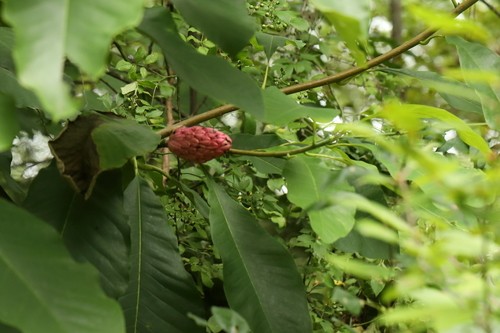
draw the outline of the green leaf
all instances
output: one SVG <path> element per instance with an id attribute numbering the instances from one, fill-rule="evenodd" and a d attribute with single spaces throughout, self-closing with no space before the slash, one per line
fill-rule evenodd
<path id="1" fill-rule="evenodd" d="M 0 93 L 0 152 L 8 150 L 12 146 L 12 142 L 14 138 L 20 129 L 17 119 L 16 114 L 17 109 L 16 109 L 14 101 L 11 97 L 4 94 Z"/>
<path id="2" fill-rule="evenodd" d="M 457 131 L 458 136 L 466 143 L 471 146 L 474 147 L 487 156 L 492 153 L 486 141 L 478 134 L 467 125 L 464 121 L 445 110 L 438 108 L 424 105 L 408 104 L 398 104 L 392 103 L 386 105 L 380 113 L 383 117 L 388 119 L 394 122 L 396 126 L 410 132 L 413 131 L 418 130 L 423 126 L 421 122 L 424 119 L 437 119 L 448 125 L 453 129 Z"/>
<path id="3" fill-rule="evenodd" d="M 121 167 L 132 157 L 146 154 L 156 149 L 161 138 L 150 128 L 139 124 L 135 121 L 111 115 L 92 113 L 85 116 L 81 116 L 74 121 L 69 123 L 65 130 L 54 140 L 49 144 L 63 174 L 70 180 L 76 189 L 87 197 L 92 193 L 93 186 L 99 174 L 104 171 Z"/>
<path id="4" fill-rule="evenodd" d="M 327 243 L 331 243 L 342 237 L 346 236 L 354 226 L 355 207 L 342 205 L 340 199 L 335 199 L 337 190 L 348 189 L 349 185 L 336 182 L 339 174 L 337 171 L 332 171 L 318 164 L 318 160 L 311 158 L 297 157 L 288 161 L 282 174 L 286 178 L 288 192 L 287 197 L 293 203 L 306 210 L 311 222 L 311 226 L 323 242 Z"/>
<path id="5" fill-rule="evenodd" d="M 251 333 L 250 329 L 247 322 L 236 312 L 230 309 L 218 307 L 212 307 L 211 310 L 213 314 L 213 318 L 217 325 L 227 332 Z"/>
<path id="6" fill-rule="evenodd" d="M 243 156 L 238 159 L 242 159 L 250 161 L 257 170 L 259 172 L 266 174 L 281 174 L 286 163 L 286 160 L 281 158 L 271 157 L 246 156 L 244 158 Z"/>
<path id="7" fill-rule="evenodd" d="M 40 108 L 38 100 L 34 94 L 30 91 L 22 87 L 13 73 L 3 68 L 0 68 L 0 82 L 2 82 L 2 85 L 0 85 L 0 92 L 4 93 L 11 96 L 15 99 L 15 103 L 17 107 L 21 107 Z"/>
<path id="8" fill-rule="evenodd" d="M 288 40 L 289 39 L 284 37 L 280 36 L 273 35 L 261 32 L 257 32 L 256 35 L 256 39 L 258 43 L 264 47 L 264 52 L 266 55 L 268 60 L 271 59 L 272 55 L 276 52 L 277 48 L 285 46 Z"/>
<path id="9" fill-rule="evenodd" d="M 410 13 L 419 21 L 431 28 L 439 31 L 440 34 L 453 35 L 461 35 L 467 38 L 486 42 L 491 39 L 491 35 L 489 31 L 480 24 L 472 20 L 469 20 L 464 17 L 460 19 L 455 19 L 454 16 L 447 12 L 440 11 L 435 8 L 430 9 L 430 8 L 419 5 L 411 5 L 409 8 Z"/>
<path id="10" fill-rule="evenodd" d="M 399 251 L 398 247 L 391 244 L 397 244 L 398 239 L 397 234 L 394 230 L 375 221 L 373 216 L 363 211 L 358 211 L 355 216 L 356 220 L 355 228 L 350 231 L 346 236 L 336 241 L 334 247 L 344 252 L 357 253 L 367 258 L 384 259 L 393 259 Z M 355 189 L 356 193 L 367 199 L 384 207 L 388 207 L 384 193 L 379 185 L 359 183 L 359 180 L 362 179 L 371 172 L 361 167 L 352 166 L 343 170 L 342 174 Z M 373 237 L 373 233 L 367 235 L 361 231 L 366 231 L 368 227 L 363 221 L 370 219 L 371 230 L 375 230 L 379 232 L 385 232 L 384 235 L 390 234 L 393 238 L 386 242 L 379 238 Z M 362 225 L 364 229 L 359 228 Z"/>
<path id="11" fill-rule="evenodd" d="M 11 27 L 0 27 L 0 67 L 9 70 L 14 70 L 14 65 L 12 57 L 12 51 L 14 44 L 14 35 Z"/>
<path id="12" fill-rule="evenodd" d="M 202 32 L 211 40 L 217 44 L 224 50 L 234 57 L 248 42 L 255 32 L 256 26 L 253 19 L 248 14 L 246 6 L 246 1 L 240 0 L 227 0 L 209 1 L 187 0 L 173 0 L 172 2 L 189 24 L 194 26 Z"/>
<path id="13" fill-rule="evenodd" d="M 74 117 L 77 113 L 77 107 L 75 101 L 70 97 L 69 88 L 63 81 L 63 72 L 65 56 L 73 63 L 80 67 L 86 74 L 95 79 L 104 73 L 107 53 L 112 39 L 115 35 L 139 22 L 142 12 L 143 0 L 134 0 L 125 2 L 118 0 L 111 0 L 103 2 L 99 0 L 80 1 L 74 0 L 63 1 L 57 0 L 48 0 L 40 1 L 36 0 L 14 1 L 10 0 L 4 4 L 4 18 L 12 25 L 15 36 L 14 58 L 20 83 L 27 88 L 33 90 L 46 110 L 54 120 L 59 120 Z"/>
<path id="14" fill-rule="evenodd" d="M 479 98 L 474 90 L 465 84 L 442 76 L 437 73 L 428 71 L 416 71 L 405 69 L 396 69 L 388 68 L 382 70 L 386 72 L 409 76 L 417 79 L 425 86 L 436 90 L 450 106 L 458 110 L 483 114 L 483 112 Z"/>
<path id="15" fill-rule="evenodd" d="M 277 135 L 273 133 L 269 134 L 256 135 L 243 133 L 231 134 L 232 143 L 232 147 L 238 149 L 242 149 L 249 150 L 267 148 L 280 145 L 287 142 L 281 138 Z"/>
<path id="16" fill-rule="evenodd" d="M 458 37 L 448 37 L 447 41 L 456 47 L 458 52 L 462 71 L 466 74 L 469 71 L 475 71 L 491 73 L 496 76 L 496 84 L 484 82 L 477 82 L 464 75 L 465 80 L 470 87 L 474 88 L 481 102 L 484 115 L 486 121 L 491 129 L 500 130 L 500 90 L 497 88 L 500 81 L 500 57 L 494 52 L 480 44 L 470 42 Z"/>
<path id="17" fill-rule="evenodd" d="M 347 1 L 313 0 L 312 3 L 318 10 L 322 12 L 325 16 L 334 26 L 338 34 L 346 44 L 359 66 L 366 62 L 365 55 L 361 47 L 367 47 L 368 32 L 368 28 L 370 16 L 370 0 Z"/>
<path id="18" fill-rule="evenodd" d="M 191 313 L 198 316 L 203 316 L 204 312 L 201 302 L 201 298 L 190 275 L 185 271 L 177 245 L 177 240 L 172 229 L 167 223 L 166 213 L 160 201 L 149 187 L 146 182 L 136 177 L 129 185 L 125 192 L 125 205 L 131 229 L 131 268 L 130 281 L 127 291 L 120 299 L 126 318 L 128 332 L 176 332 L 180 333 L 189 332 L 203 332 L 187 314 Z"/>
<path id="19" fill-rule="evenodd" d="M 0 199 L 0 269 L 2 277 L 0 287 L 0 321 L 18 328 L 25 333 L 49 332 L 54 333 L 124 333 L 124 320 L 118 304 L 106 297 L 99 287 L 97 272 L 90 266 L 75 263 L 68 253 L 56 232 L 50 227 L 25 211 Z"/>
<path id="20" fill-rule="evenodd" d="M 328 196 L 334 192 L 332 185 L 338 175 L 338 171 L 331 171 L 319 164 L 317 159 L 305 157 L 296 157 L 287 161 L 283 174 L 287 182 L 287 186 L 288 192 L 287 197 L 291 202 L 304 209 L 310 209 L 319 203 L 324 202 L 328 199 Z"/>
<path id="21" fill-rule="evenodd" d="M 153 39 L 161 48 L 166 58 L 178 76 L 199 92 L 220 101 L 234 104 L 258 118 L 262 118 L 264 108 L 260 89 L 255 82 L 246 74 L 239 71 L 223 60 L 214 56 L 205 56 L 197 52 L 179 37 L 175 24 L 169 12 L 163 8 L 156 7 L 146 10 L 144 19 L 139 29 Z"/>
<path id="22" fill-rule="evenodd" d="M 29 211 L 56 228 L 73 256 L 80 261 L 88 261 L 100 271 L 102 284 L 108 294 L 116 298 L 124 293 L 128 283 L 129 256 L 129 228 L 123 206 L 123 196 L 121 184 L 122 174 L 118 171 L 103 173 L 96 183 L 93 195 L 87 200 L 73 190 L 70 186 L 60 175 L 53 164 L 47 168 L 42 170 L 32 183 L 26 199 L 24 205 Z"/>
<path id="23" fill-rule="evenodd" d="M 395 275 L 393 269 L 387 267 L 375 265 L 358 259 L 354 259 L 346 255 L 342 255 L 328 254 L 325 259 L 331 264 L 337 267 L 346 274 L 350 274 L 366 280 L 385 280 L 390 278 Z"/>
<path id="24" fill-rule="evenodd" d="M 5 192 L 12 201 L 18 204 L 21 203 L 25 196 L 25 190 L 12 178 L 11 173 L 11 164 L 12 158 L 11 154 L 8 150 L 7 152 L 0 153 L 0 186 Z"/>
<path id="25" fill-rule="evenodd" d="M 253 332 L 266 333 L 302 333 L 313 332 L 303 285 L 299 274 L 292 258 L 285 248 L 261 228 L 251 214 L 227 195 L 220 186 L 209 180 L 209 197 L 211 230 L 214 244 L 218 249 L 223 262 L 224 276 L 224 289 L 230 306 L 245 318 Z"/>
<path id="26" fill-rule="evenodd" d="M 342 237 L 346 236 L 352 229 L 355 223 L 355 208 L 339 204 L 337 205 L 329 205 L 327 208 L 309 211 L 308 215 L 310 219 L 312 229 L 317 233 L 322 242 L 327 243 L 332 243 Z"/>
<path id="27" fill-rule="evenodd" d="M 329 122 L 340 113 L 336 110 L 328 108 L 304 106 L 298 103 L 290 97 L 281 92 L 277 87 L 269 87 L 263 93 L 265 109 L 265 115 L 263 121 L 279 126 L 288 124 L 290 122 L 296 119 L 304 117 L 309 117 L 317 121 L 324 122 Z"/>

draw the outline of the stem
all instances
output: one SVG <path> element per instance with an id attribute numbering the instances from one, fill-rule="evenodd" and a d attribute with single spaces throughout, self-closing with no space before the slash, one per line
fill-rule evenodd
<path id="1" fill-rule="evenodd" d="M 384 62 L 396 57 L 407 51 L 427 39 L 437 31 L 436 29 L 426 29 L 411 39 L 389 51 L 367 62 L 362 66 L 352 68 L 342 72 L 317 80 L 294 85 L 285 88 L 280 91 L 286 94 L 291 94 L 343 81 L 348 78 L 354 77 L 367 70 L 379 65 Z M 198 115 L 194 116 L 162 129 L 157 132 L 161 137 L 168 137 L 174 129 L 184 126 L 191 126 L 239 109 L 236 105 L 224 105 L 219 107 Z M 457 16 L 480 0 L 465 0 L 452 11 L 453 15 Z"/>
<path id="2" fill-rule="evenodd" d="M 284 151 L 263 151 L 251 150 L 229 149 L 230 153 L 241 155 L 253 156 L 264 157 L 281 157 L 299 154 L 327 145 L 333 142 L 337 138 L 329 138 L 324 140 L 323 140 L 311 145 L 305 147 Z"/>

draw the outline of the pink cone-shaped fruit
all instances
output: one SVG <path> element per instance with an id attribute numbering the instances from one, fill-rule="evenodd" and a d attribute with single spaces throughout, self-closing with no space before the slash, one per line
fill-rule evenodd
<path id="1" fill-rule="evenodd" d="M 168 147 L 172 153 L 186 160 L 196 163 L 203 163 L 222 155 L 231 148 L 232 141 L 230 137 L 220 131 L 210 128 L 199 126 L 195 126 L 191 127 L 184 127 L 177 129 L 174 133 L 169 136 Z"/>

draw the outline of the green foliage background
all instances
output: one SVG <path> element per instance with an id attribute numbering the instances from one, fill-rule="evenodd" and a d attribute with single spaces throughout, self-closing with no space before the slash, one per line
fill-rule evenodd
<path id="1" fill-rule="evenodd" d="M 499 6 L 491 1 L 428 1 L 368 0 L 347 2 L 279 0 L 158 1 L 4 0 L 0 7 L 0 332 L 134 333 L 145 332 L 252 332 L 256 333 L 359 332 L 495 332 L 500 330 L 500 192 L 499 134 L 500 126 Z M 213 127 L 232 136 L 233 148 L 225 155 L 200 166 L 178 159 L 164 147 L 175 128 L 197 124 Z"/>

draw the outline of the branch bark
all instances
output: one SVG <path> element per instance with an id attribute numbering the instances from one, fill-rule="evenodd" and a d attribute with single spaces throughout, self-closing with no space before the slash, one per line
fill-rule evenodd
<path id="1" fill-rule="evenodd" d="M 294 85 L 281 89 L 284 94 L 291 94 L 343 81 L 347 79 L 358 75 L 389 60 L 398 56 L 424 41 L 434 34 L 438 30 L 432 29 L 426 29 L 414 37 L 384 54 L 370 60 L 363 66 L 354 67 L 345 71 L 317 80 Z M 157 133 L 162 137 L 167 137 L 177 128 L 184 126 L 191 126 L 239 109 L 236 105 L 224 105 L 219 107 L 198 115 L 196 115 L 160 130 Z M 465 0 L 451 12 L 453 15 L 457 16 L 478 2 L 480 0 Z"/>

